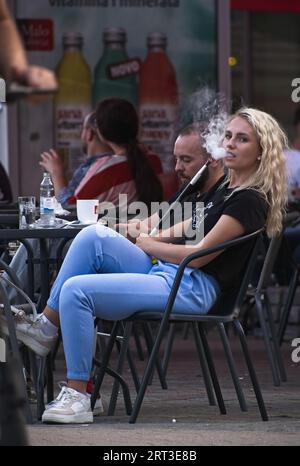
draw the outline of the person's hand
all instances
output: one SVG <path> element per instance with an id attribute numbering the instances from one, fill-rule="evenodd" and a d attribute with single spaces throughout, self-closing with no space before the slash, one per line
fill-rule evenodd
<path id="1" fill-rule="evenodd" d="M 61 177 L 64 176 L 64 166 L 62 161 L 60 157 L 57 153 L 57 152 L 52 149 L 47 152 L 42 153 L 41 156 L 42 160 L 38 164 L 45 169 L 48 173 L 50 173 L 53 178 L 57 177 Z"/>
<path id="2" fill-rule="evenodd" d="M 157 243 L 157 238 L 150 237 L 148 234 L 142 233 L 137 237 L 136 242 L 136 246 L 143 250 L 146 254 L 150 255 L 154 254 L 156 249 Z"/>
<path id="3" fill-rule="evenodd" d="M 141 231 L 141 221 L 139 220 L 133 219 L 135 220 L 132 220 L 127 223 L 119 223 L 115 225 L 116 230 L 119 232 L 129 240 L 134 243 L 135 243 L 137 237 L 140 235 Z"/>
<path id="4" fill-rule="evenodd" d="M 18 83 L 23 85 L 32 87 L 36 89 L 43 89 L 52 91 L 56 91 L 58 87 L 56 78 L 54 73 L 49 69 L 33 65 L 29 65 L 26 69 L 19 69 L 16 65 L 12 69 L 12 81 L 16 81 Z"/>
<path id="5" fill-rule="evenodd" d="M 17 66 L 13 66 L 11 72 L 11 81 L 23 86 L 36 90 L 36 93 L 29 94 L 26 100 L 33 104 L 41 104 L 48 100 L 51 95 L 55 93 L 58 89 L 58 87 L 55 75 L 53 72 L 45 68 L 37 66 L 27 66 L 27 68 L 18 68 Z M 44 89 L 45 93 L 41 93 Z"/>

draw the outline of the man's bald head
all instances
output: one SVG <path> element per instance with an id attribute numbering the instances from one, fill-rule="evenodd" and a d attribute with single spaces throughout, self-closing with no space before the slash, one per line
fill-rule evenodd
<path id="1" fill-rule="evenodd" d="M 195 125 L 191 125 L 181 131 L 175 143 L 174 150 L 174 154 L 176 163 L 175 170 L 181 183 L 185 184 L 191 180 L 199 170 L 206 162 L 209 156 L 203 146 L 203 141 L 201 135 L 201 128 Z"/>

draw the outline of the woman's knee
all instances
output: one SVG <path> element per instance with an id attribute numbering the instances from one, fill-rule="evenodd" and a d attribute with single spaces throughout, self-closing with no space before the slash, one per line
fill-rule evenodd
<path id="1" fill-rule="evenodd" d="M 75 240 L 76 244 L 80 244 L 80 246 L 84 247 L 94 245 L 99 243 L 99 242 L 103 243 L 108 241 L 109 242 L 111 238 L 115 239 L 118 235 L 119 236 L 117 232 L 107 227 L 100 224 L 96 224 L 91 226 L 84 228 L 77 236 Z"/>
<path id="2" fill-rule="evenodd" d="M 80 285 L 80 276 L 76 276 L 68 279 L 63 285 L 61 289 L 59 300 L 59 310 L 65 314 L 72 311 L 73 315 L 79 307 L 83 300 L 83 292 Z"/>
<path id="3" fill-rule="evenodd" d="M 89 243 L 96 239 L 98 237 L 97 230 L 98 225 L 92 225 L 90 226 L 85 228 L 81 230 L 79 234 L 77 235 L 76 240 L 78 242 L 83 242 L 87 241 Z"/>

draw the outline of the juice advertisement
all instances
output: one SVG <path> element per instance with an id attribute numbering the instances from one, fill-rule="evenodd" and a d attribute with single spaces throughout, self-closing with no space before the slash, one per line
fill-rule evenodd
<path id="1" fill-rule="evenodd" d="M 160 155 L 163 168 L 164 194 L 167 199 L 177 190 L 177 179 L 174 169 L 173 147 L 176 136 L 176 128 L 178 101 L 178 90 L 176 72 L 166 53 L 167 43 L 167 38 L 165 34 L 161 33 L 152 33 L 147 37 L 148 54 L 141 68 L 140 77 L 139 93 L 141 133 L 141 140 L 145 144 L 155 153 Z"/>
<path id="2" fill-rule="evenodd" d="M 21 104 L 20 126 L 21 130 L 20 159 L 26 156 L 26 162 L 37 167 L 40 153 L 52 146 L 60 151 L 71 174 L 83 158 L 80 141 L 80 129 L 85 115 L 101 100 L 114 96 L 127 99 L 135 105 L 140 117 L 140 140 L 160 157 L 164 172 L 164 185 L 166 198 L 177 189 L 177 180 L 174 169 L 173 146 L 178 129 L 179 107 L 203 82 L 216 87 L 216 5 L 210 0 L 40 0 L 36 2 L 16 0 L 16 13 L 19 27 L 31 63 L 46 66 L 56 71 L 59 84 L 59 91 L 54 100 L 53 105 L 32 111 L 30 121 L 27 117 L 26 105 Z M 28 180 L 26 175 L 22 181 L 24 190 L 33 183 L 32 172 Z M 37 170 L 37 179 L 34 183 L 38 189 L 40 174 Z"/>
<path id="3" fill-rule="evenodd" d="M 82 126 L 85 116 L 91 111 L 92 77 L 91 71 L 81 51 L 83 44 L 82 34 L 66 33 L 63 38 L 64 53 L 56 69 L 59 90 L 54 99 L 55 107 L 54 115 L 55 143 L 56 148 L 63 158 L 65 166 L 70 176 L 80 164 L 83 156 L 81 138 Z"/>

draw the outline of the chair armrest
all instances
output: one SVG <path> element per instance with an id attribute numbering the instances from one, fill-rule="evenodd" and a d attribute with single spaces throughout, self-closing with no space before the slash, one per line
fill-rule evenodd
<path id="1" fill-rule="evenodd" d="M 228 241 L 219 244 L 213 247 L 202 250 L 189 255 L 181 262 L 176 273 L 165 310 L 165 315 L 169 316 L 172 310 L 173 306 L 178 290 L 183 274 L 184 270 L 189 263 L 194 260 L 201 257 L 220 251 L 229 249 L 257 237 L 263 233 L 264 229 L 263 228 L 244 236 Z"/>

